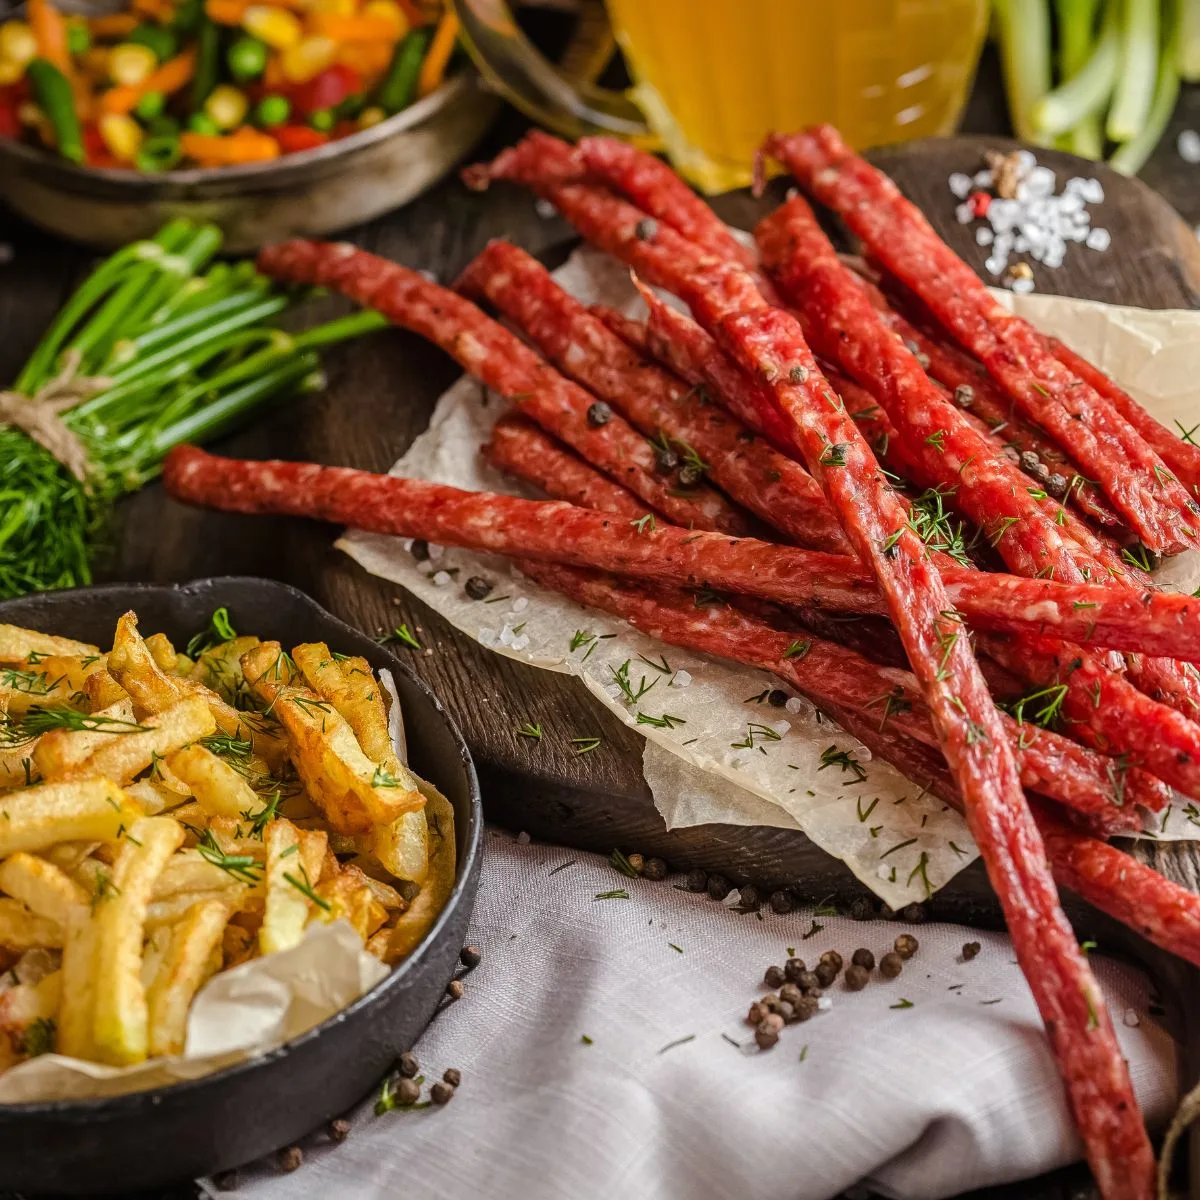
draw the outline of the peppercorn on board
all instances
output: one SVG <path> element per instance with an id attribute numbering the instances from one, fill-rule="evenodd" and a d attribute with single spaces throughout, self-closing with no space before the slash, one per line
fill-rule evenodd
<path id="1" fill-rule="evenodd" d="M 309 4 L 294 0 L 136 0 L 128 10 L 89 18 L 60 11 L 51 0 L 29 0 L 25 16 L 0 23 L 0 138 L 17 138 L 83 165 L 158 173 L 181 167 L 215 168 L 273 161 L 283 155 L 309 150 L 377 124 L 439 88 L 456 47 L 457 20 L 439 0 L 346 0 Z"/>
<path id="2" fill-rule="evenodd" d="M 328 990 L 348 1003 L 414 950 L 437 918 L 455 883 L 454 811 L 438 791 L 411 773 L 403 761 L 403 726 L 390 680 L 376 677 L 368 662 L 311 642 L 292 649 L 235 631 L 224 608 L 181 650 L 159 632 L 143 638 L 133 611 L 119 618 L 110 651 L 7 624 L 0 632 L 5 712 L 0 732 L 5 773 L 0 850 L 0 948 L 14 982 L 0 993 L 0 1072 L 47 1053 L 114 1067 L 142 1068 L 163 1057 L 199 1053 L 188 1029 L 191 1011 L 206 984 L 223 972 L 276 954 L 296 952 L 341 974 Z M 15 1074 L 0 1086 L 11 1097 L 45 1083 L 17 1083 Z M 307 929 L 319 926 L 322 952 L 305 948 Z"/>

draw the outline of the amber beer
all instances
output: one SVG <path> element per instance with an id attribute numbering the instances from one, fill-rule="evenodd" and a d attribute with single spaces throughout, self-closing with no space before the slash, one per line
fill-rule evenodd
<path id="1" fill-rule="evenodd" d="M 636 84 L 634 96 L 680 169 L 707 192 L 748 184 L 755 151 L 767 129 L 792 129 L 820 121 L 833 122 L 853 144 L 861 147 L 952 132 L 965 101 L 986 26 L 987 0 L 606 0 L 612 24 Z"/>

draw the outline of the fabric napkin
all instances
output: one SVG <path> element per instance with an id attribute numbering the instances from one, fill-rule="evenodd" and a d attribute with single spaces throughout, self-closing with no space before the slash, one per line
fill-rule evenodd
<path id="1" fill-rule="evenodd" d="M 300 1170 L 282 1175 L 270 1161 L 240 1172 L 238 1196 L 277 1200 L 317 1196 L 418 1199 L 481 1196 L 494 1200 L 827 1200 L 853 1188 L 906 1200 L 953 1196 L 976 1187 L 1035 1176 L 1081 1157 L 1037 1013 L 1006 936 L 949 925 L 861 922 L 813 913 L 741 915 L 725 904 L 660 883 L 623 877 L 604 859 L 557 847 L 523 844 L 511 834 L 489 829 L 471 939 L 483 954 L 460 999 L 444 1009 L 415 1048 L 427 1086 L 453 1066 L 463 1082 L 447 1106 L 373 1115 L 373 1098 L 361 1106 L 345 1143 L 309 1138 Z M 897 980 L 885 981 L 876 970 L 864 991 L 851 993 L 841 979 L 826 993 L 830 1006 L 808 1022 L 788 1026 L 774 1049 L 760 1052 L 744 1019 L 749 1003 L 766 991 L 762 972 L 795 952 L 812 966 L 828 948 L 849 957 L 861 945 L 880 957 L 904 931 L 921 944 Z M 1093 954 L 1139 1099 L 1153 1127 L 1166 1124 L 1176 1101 L 1175 1045 L 1151 1014 L 1149 981 L 1136 970 Z M 982 943 L 977 958 L 961 960 L 967 941 Z"/>

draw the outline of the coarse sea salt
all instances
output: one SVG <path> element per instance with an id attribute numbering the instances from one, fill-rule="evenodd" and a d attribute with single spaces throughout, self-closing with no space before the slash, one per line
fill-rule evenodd
<path id="1" fill-rule="evenodd" d="M 691 684 L 693 677 L 689 671 L 681 669 L 674 673 L 669 685 L 674 687 L 685 688 Z"/>
<path id="2" fill-rule="evenodd" d="M 449 584 L 453 577 L 447 572 L 443 570 L 438 570 L 432 577 L 432 581 L 435 586 L 443 587 Z"/>
<path id="3" fill-rule="evenodd" d="M 1183 161 L 1189 164 L 1195 164 L 1200 163 L 1200 134 L 1191 129 L 1185 129 L 1179 133 L 1176 145 L 1178 154 Z"/>
<path id="4" fill-rule="evenodd" d="M 1094 252 L 1104 252 L 1112 245 L 1109 230 L 1092 226 L 1087 206 L 1104 202 L 1104 188 L 1097 179 L 1079 176 L 1069 178 L 1057 194 L 1055 171 L 1038 163 L 1032 152 L 1023 149 L 1010 158 L 1003 169 L 981 170 L 972 177 L 956 171 L 948 179 L 949 190 L 956 199 L 955 216 L 958 223 L 969 226 L 973 221 L 976 244 L 987 249 L 984 269 L 1018 294 L 1034 291 L 1036 281 L 1026 273 L 1024 259 L 1015 264 L 1010 261 L 1013 256 L 1025 256 L 1053 271 L 1063 264 L 1069 243 L 1077 243 Z M 1013 196 L 991 196 L 981 217 L 971 191 L 988 191 L 997 181 L 1013 190 Z M 1179 152 L 1185 156 L 1184 143 L 1191 150 L 1192 142 L 1181 135 Z M 1194 134 L 1196 161 L 1200 161 L 1200 135 Z M 964 180 L 970 188 L 964 192 Z"/>

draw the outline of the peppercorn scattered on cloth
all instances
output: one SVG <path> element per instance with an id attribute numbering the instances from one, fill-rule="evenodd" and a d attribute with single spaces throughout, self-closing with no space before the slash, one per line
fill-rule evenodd
<path id="1" fill-rule="evenodd" d="M 218 167 L 268 161 L 285 154 L 308 150 L 381 122 L 437 88 L 444 81 L 457 47 L 458 24 L 441 0 L 173 0 L 134 0 L 127 11 L 91 18 L 67 14 L 48 0 L 28 0 L 25 16 L 0 23 L 0 136 L 28 141 L 83 165 L 161 173 L 179 166 Z"/>
<path id="2" fill-rule="evenodd" d="M 320 1131 L 300 1142 L 302 1166 L 283 1175 L 273 1158 L 238 1171 L 238 1200 L 305 1200 L 326 1193 L 342 1200 L 486 1195 L 488 1200 L 829 1200 L 848 1195 L 930 1200 L 1034 1176 L 1075 1160 L 1081 1152 L 1028 986 L 1005 935 L 940 923 L 881 919 L 876 904 L 865 921 L 834 911 L 829 903 L 774 912 L 775 895 L 742 904 L 748 894 L 710 876 L 705 891 L 679 890 L 688 884 L 683 871 L 652 882 L 645 870 L 652 850 L 628 844 L 624 862 L 645 851 L 642 876 L 625 874 L 617 862 L 557 846 L 523 844 L 512 833 L 490 830 L 485 837 L 479 893 L 467 943 L 480 951 L 479 965 L 461 976 L 462 996 L 447 1005 L 414 1048 L 421 1111 L 401 1103 L 411 1088 L 381 1088 L 349 1116 L 351 1127 L 343 1142 Z M 1160 1129 L 1175 1105 L 1174 1045 L 1154 1014 L 1147 980 L 1133 969 L 1090 951 L 1143 1110 Z M 764 981 L 767 967 L 801 976 L 840 956 L 839 972 L 804 1017 L 802 1006 L 765 1050 L 757 1046 L 750 1006 L 768 994 L 789 995 L 789 985 Z M 431 1093 L 449 1067 L 461 1077 L 450 1098 Z M 907 956 L 891 976 L 884 962 L 899 940 Z M 856 950 L 870 951 L 870 970 L 852 961 Z"/>

